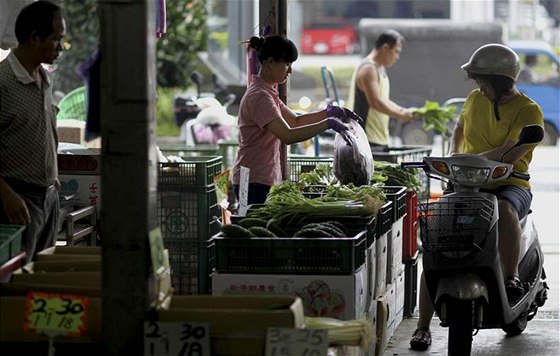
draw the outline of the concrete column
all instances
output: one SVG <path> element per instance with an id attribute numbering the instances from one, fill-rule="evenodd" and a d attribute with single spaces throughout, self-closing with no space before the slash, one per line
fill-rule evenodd
<path id="1" fill-rule="evenodd" d="M 149 304 L 149 285 L 150 257 L 147 239 L 148 233 L 155 225 L 156 160 L 155 155 L 155 88 L 156 84 L 155 67 L 155 2 L 151 0 L 99 0 L 101 34 L 100 45 L 102 62 L 101 95 L 102 156 L 102 190 L 101 231 L 103 250 L 103 342 L 108 355 L 143 355 L 143 323 Z"/>

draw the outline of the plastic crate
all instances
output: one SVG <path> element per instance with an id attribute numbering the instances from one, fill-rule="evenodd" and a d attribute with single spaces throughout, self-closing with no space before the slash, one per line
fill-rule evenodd
<path id="1" fill-rule="evenodd" d="M 401 147 L 388 147 L 379 152 L 372 152 L 374 160 L 379 161 L 385 161 L 394 163 L 409 162 L 421 162 L 425 156 L 429 156 L 431 154 L 432 150 L 431 146 L 403 146 Z M 428 197 L 430 194 L 430 180 L 422 170 L 417 170 L 418 179 L 419 177 L 421 184 L 418 193 L 420 197 Z"/>
<path id="2" fill-rule="evenodd" d="M 295 182 L 299 181 L 300 174 L 309 172 L 314 170 L 318 164 L 326 163 L 333 165 L 334 157 L 300 157 L 288 156 L 289 179 Z"/>
<path id="3" fill-rule="evenodd" d="M 71 91 L 63 97 L 57 105 L 60 110 L 57 115 L 57 120 L 73 119 L 83 121 L 85 121 L 86 115 L 86 87 L 82 86 L 75 89 Z"/>
<path id="4" fill-rule="evenodd" d="M 336 221 L 342 224 L 350 234 L 354 234 L 355 235 L 362 231 L 366 230 L 366 248 L 375 242 L 377 235 L 377 230 L 378 216 L 314 216 L 310 215 L 305 217 L 297 223 L 291 223 L 286 226 L 282 226 L 282 229 L 287 233 L 295 234 L 303 225 L 311 223 L 319 223 L 327 221 Z M 235 224 L 246 216 L 232 215 L 231 218 L 231 222 Z M 257 204 L 249 206 L 248 211 L 264 206 L 263 204 Z"/>
<path id="5" fill-rule="evenodd" d="M 418 275 L 418 259 L 417 257 L 411 260 L 410 260 L 405 263 L 404 282 L 404 310 L 403 315 L 406 317 L 411 317 L 414 313 L 415 308 L 417 304 Z"/>
<path id="6" fill-rule="evenodd" d="M 388 199 L 381 207 L 378 213 L 377 218 L 377 236 L 381 236 L 391 230 L 392 225 L 393 221 L 393 202 Z"/>
<path id="7" fill-rule="evenodd" d="M 8 261 L 20 253 L 22 236 L 22 233 L 26 226 L 14 225 L 0 225 L 0 265 Z"/>
<path id="8" fill-rule="evenodd" d="M 183 156 L 192 157 L 198 156 L 215 157 L 219 156 L 219 149 L 218 145 L 208 144 L 201 144 L 196 146 L 176 145 L 160 145 L 159 147 L 162 153 L 166 156 L 173 155 L 183 157 Z"/>
<path id="9" fill-rule="evenodd" d="M 273 238 L 229 238 L 218 235 L 214 236 L 210 242 L 215 253 L 215 271 L 221 273 L 268 274 L 351 274 L 359 270 L 365 264 L 366 236 L 366 230 L 353 237 L 345 238 L 285 238 L 281 237 Z"/>
<path id="10" fill-rule="evenodd" d="M 172 240 L 164 240 L 164 247 L 168 250 L 171 272 L 171 283 L 174 290 L 174 294 L 185 295 L 210 294 L 210 290 L 211 282 L 210 277 L 211 269 L 208 262 L 208 256 L 207 243 L 198 241 Z"/>
<path id="11" fill-rule="evenodd" d="M 392 201 L 393 205 L 392 204 L 393 219 L 392 223 L 396 222 L 399 219 L 405 215 L 406 211 L 406 197 L 407 191 L 406 187 L 398 186 L 383 186 L 382 188 L 388 200 Z"/>
<path id="12" fill-rule="evenodd" d="M 158 185 L 190 186 L 193 187 L 207 186 L 213 184 L 214 177 L 222 172 L 222 160 L 221 156 L 207 157 L 209 156 L 195 156 L 191 157 L 182 157 L 185 162 L 159 162 L 158 181 Z"/>
<path id="13" fill-rule="evenodd" d="M 416 191 L 406 191 L 406 214 L 403 221 L 403 248 L 402 257 L 403 263 L 413 259 L 417 254 L 418 249 L 417 245 L 418 227 L 418 197 Z"/>
<path id="14" fill-rule="evenodd" d="M 158 223 L 161 228 L 162 234 L 164 239 L 182 239 L 206 241 L 212 236 L 219 232 L 219 226 L 213 219 L 214 216 L 221 217 L 220 209 L 217 203 L 214 184 L 210 186 L 197 188 L 185 188 L 170 186 L 159 186 L 157 200 L 157 213 Z"/>

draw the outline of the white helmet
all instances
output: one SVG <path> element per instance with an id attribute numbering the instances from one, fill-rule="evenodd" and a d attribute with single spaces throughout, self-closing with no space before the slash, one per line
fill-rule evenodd
<path id="1" fill-rule="evenodd" d="M 511 49 L 505 45 L 494 43 L 481 46 L 473 53 L 468 63 L 461 66 L 461 68 L 470 73 L 488 75 L 497 75 L 504 76 L 516 81 L 520 70 L 520 61 L 518 55 Z"/>

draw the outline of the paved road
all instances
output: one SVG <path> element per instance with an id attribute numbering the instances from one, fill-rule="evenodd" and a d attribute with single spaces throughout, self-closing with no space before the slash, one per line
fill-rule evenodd
<path id="1" fill-rule="evenodd" d="M 548 301 L 529 324 L 524 333 L 516 337 L 508 337 L 502 330 L 481 330 L 473 339 L 472 355 L 496 356 L 529 355 L 557 355 L 560 348 L 560 322 L 559 318 L 560 302 L 559 284 L 560 241 L 559 237 L 560 215 L 559 211 L 560 195 L 560 180 L 559 147 L 538 147 L 535 152 L 531 170 L 532 174 L 532 183 L 534 196 L 532 208 L 545 257 L 545 269 L 548 275 L 547 282 L 550 288 Z M 409 349 L 410 338 L 416 326 L 417 318 L 417 313 L 414 317 L 403 320 L 390 341 L 383 356 L 430 355 L 443 355 L 447 353 L 447 335 L 448 329 L 439 326 L 439 320 L 435 317 L 431 325 L 433 341 L 432 345 L 427 352 L 416 352 Z M 434 156 L 437 152 L 437 147 L 434 147 Z"/>

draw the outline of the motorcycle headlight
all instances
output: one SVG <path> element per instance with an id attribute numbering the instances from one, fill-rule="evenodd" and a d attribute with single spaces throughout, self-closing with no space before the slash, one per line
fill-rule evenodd
<path id="1" fill-rule="evenodd" d="M 488 168 L 470 167 L 466 166 L 452 165 L 452 171 L 453 175 L 457 183 L 464 185 L 476 185 L 485 184 L 488 180 L 490 173 L 490 169 Z"/>

